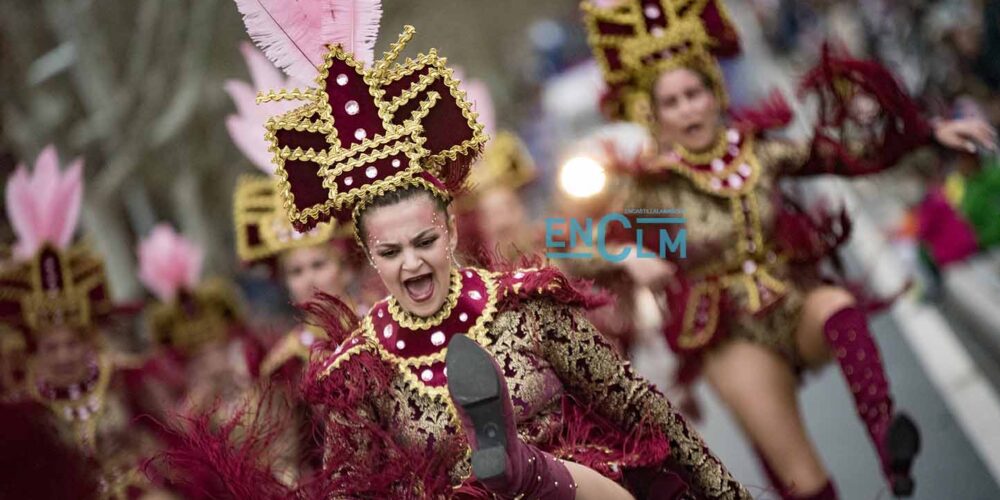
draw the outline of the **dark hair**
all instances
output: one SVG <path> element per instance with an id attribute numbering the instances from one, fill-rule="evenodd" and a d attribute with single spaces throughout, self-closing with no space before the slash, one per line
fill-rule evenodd
<path id="1" fill-rule="evenodd" d="M 365 214 L 375 208 L 390 206 L 402 202 L 420 195 L 425 195 L 434 201 L 438 210 L 444 213 L 447 220 L 449 202 L 436 195 L 424 187 L 418 186 L 408 186 L 396 190 L 390 191 L 371 200 L 357 215 L 355 219 L 356 231 L 363 246 L 367 246 L 367 236 L 364 226 L 364 220 Z"/>

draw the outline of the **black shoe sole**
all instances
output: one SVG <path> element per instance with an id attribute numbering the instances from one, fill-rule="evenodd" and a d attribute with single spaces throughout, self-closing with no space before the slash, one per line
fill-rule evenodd
<path id="1" fill-rule="evenodd" d="M 886 443 L 890 461 L 890 466 L 892 474 L 891 483 L 893 494 L 898 497 L 908 497 L 912 495 L 915 489 L 915 483 L 911 475 L 911 471 L 914 460 L 920 451 L 921 443 L 919 430 L 914 421 L 904 414 L 898 414 L 893 420 L 886 435 Z"/>
<path id="2" fill-rule="evenodd" d="M 464 335 L 456 335 L 449 343 L 446 356 L 447 378 L 448 389 L 454 402 L 458 404 L 471 421 L 475 430 L 477 445 L 473 450 L 471 460 L 473 473 L 478 480 L 483 481 L 504 477 L 507 471 L 507 460 L 506 439 L 501 386 L 490 355 L 478 344 Z"/>

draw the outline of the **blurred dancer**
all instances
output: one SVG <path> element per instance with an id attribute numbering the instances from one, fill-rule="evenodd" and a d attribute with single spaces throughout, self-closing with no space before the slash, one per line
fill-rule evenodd
<path id="1" fill-rule="evenodd" d="M 474 80 L 464 86 L 469 100 L 473 104 L 486 133 L 490 138 L 470 177 L 469 189 L 463 192 L 456 202 L 458 224 L 463 234 L 463 248 L 459 248 L 459 256 L 470 258 L 474 264 L 489 266 L 494 259 L 514 263 L 521 257 L 537 251 L 542 242 L 542 234 L 538 227 L 530 222 L 528 209 L 523 198 L 523 191 L 538 177 L 534 161 L 521 140 L 513 132 L 496 129 L 493 101 L 485 82 Z"/>
<path id="2" fill-rule="evenodd" d="M 647 125 L 660 146 L 657 155 L 625 170 L 620 208 L 669 208 L 682 210 L 686 221 L 686 258 L 677 258 L 676 286 L 668 287 L 672 319 L 667 328 L 668 341 L 686 365 L 682 376 L 689 381 L 700 368 L 749 435 L 785 498 L 835 498 L 836 492 L 806 434 L 794 393 L 802 370 L 821 366 L 834 358 L 840 365 L 894 494 L 907 495 L 914 491 L 910 468 L 920 445 L 915 423 L 894 410 L 885 371 L 862 306 L 845 287 L 818 285 L 814 264 L 846 237 L 847 219 L 812 219 L 779 195 L 778 178 L 826 174 L 856 176 L 877 172 L 895 164 L 906 152 L 933 139 L 948 147 L 971 150 L 996 147 L 993 129 L 976 120 L 926 122 L 886 70 L 873 63 L 850 60 L 825 52 L 821 65 L 805 77 L 801 89 L 820 97 L 820 120 L 811 143 L 798 144 L 769 138 L 768 131 L 787 124 L 792 114 L 783 101 L 774 100 L 758 111 L 738 113 L 728 122 L 723 119 L 727 96 L 716 58 L 739 52 L 738 36 L 719 1 L 683 2 L 652 0 L 584 3 L 589 40 L 611 90 L 604 104 L 617 117 Z M 634 246 L 626 265 L 645 268 L 649 274 L 663 274 L 664 262 L 656 258 L 636 259 L 637 243 L 665 256 L 664 246 L 677 243 L 677 227 L 643 226 L 647 238 L 637 242 L 635 231 L 623 231 L 622 237 Z"/>
<path id="3" fill-rule="evenodd" d="M 14 250 L 16 265 L 7 266 L 0 274 L 6 292 L 0 299 L 4 334 L 16 333 L 24 339 L 27 368 L 24 382 L 26 397 L 44 406 L 63 437 L 99 468 L 99 492 L 102 497 L 126 498 L 150 489 L 150 485 L 139 469 L 143 459 L 154 453 L 156 442 L 133 420 L 134 394 L 128 393 L 123 359 L 103 347 L 102 326 L 116 310 L 111 301 L 101 258 L 83 243 L 72 243 L 82 201 L 82 160 L 76 160 L 65 173 L 59 170 L 57 151 L 51 146 L 42 151 L 32 172 L 20 165 L 6 184 L 6 202 L 8 215 L 18 237 Z"/>
<path id="4" fill-rule="evenodd" d="M 332 44 L 285 40 L 287 44 L 323 48 L 315 53 L 301 53 L 308 71 L 312 56 L 322 58 L 316 88 L 292 94 L 283 91 L 266 94 L 265 99 L 296 99 L 302 106 L 267 121 L 288 219 L 305 231 L 326 219 L 351 220 L 364 250 L 391 295 L 373 305 L 360 324 L 350 324 L 351 308 L 329 296 L 312 307 L 333 340 L 348 333 L 347 340 L 327 343 L 310 364 L 305 395 L 326 414 L 325 468 L 317 480 L 322 494 L 348 497 L 425 498 L 460 495 L 544 498 L 632 498 L 613 478 L 633 485 L 639 495 L 680 496 L 687 485 L 697 497 L 750 498 L 663 397 L 632 373 L 578 312 L 591 301 L 553 268 L 501 272 L 459 267 L 452 256 L 459 238 L 448 207 L 486 138 L 446 62 L 434 50 L 403 61 L 397 59 L 414 32 L 409 26 L 382 59 L 375 61 L 373 47 L 379 17 L 378 12 L 330 28 L 340 34 L 367 33 L 367 37 L 340 36 Z M 294 29 L 279 24 L 277 32 L 254 32 L 277 53 L 289 54 L 275 38 Z M 244 468 L 223 467 L 243 475 Z"/>
<path id="5" fill-rule="evenodd" d="M 156 365 L 150 369 L 165 374 L 159 379 L 175 383 L 161 384 L 173 392 L 171 409 L 202 408 L 221 402 L 232 402 L 249 390 L 256 376 L 262 355 L 260 343 L 249 332 L 243 322 L 237 293 L 230 284 L 220 279 L 201 279 L 202 249 L 175 232 L 170 226 L 161 224 L 156 226 L 148 237 L 139 242 L 139 279 L 157 299 L 146 311 L 147 324 L 154 340 L 162 349 L 149 365 Z M 176 384 L 176 375 L 179 370 L 181 384 Z"/>
<path id="6" fill-rule="evenodd" d="M 378 280 L 365 270 L 364 259 L 357 246 L 349 227 L 333 223 L 320 225 L 304 233 L 297 232 L 287 220 L 267 143 L 264 136 L 264 126 L 270 115 L 293 109 L 288 103 L 255 104 L 256 92 L 292 86 L 293 80 L 287 79 L 253 46 L 245 43 L 241 48 L 252 78 L 252 85 L 235 79 L 227 82 L 226 89 L 236 106 L 238 114 L 228 117 L 227 127 L 234 142 L 244 154 L 265 176 L 246 176 L 241 179 L 234 195 L 234 213 L 238 257 L 246 265 L 262 264 L 269 267 L 285 287 L 293 304 L 307 304 L 319 293 L 340 297 L 361 312 L 385 294 L 378 286 L 369 286 Z M 268 353 L 261 366 L 261 376 L 268 378 L 275 376 L 284 379 L 297 380 L 308 358 L 309 347 L 317 340 L 324 338 L 325 334 L 306 319 L 281 338 Z"/>

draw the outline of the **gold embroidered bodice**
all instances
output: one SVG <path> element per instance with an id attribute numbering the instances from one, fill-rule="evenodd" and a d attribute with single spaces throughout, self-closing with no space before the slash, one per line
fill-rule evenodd
<path id="1" fill-rule="evenodd" d="M 155 442 L 147 433 L 137 428 L 127 404 L 122 383 L 114 362 L 109 354 L 101 354 L 98 358 L 95 377 L 87 383 L 70 389 L 67 394 L 56 397 L 42 389 L 33 373 L 29 372 L 29 389 L 31 397 L 48 408 L 61 433 L 87 456 L 96 460 L 101 470 L 100 486 L 102 498 L 125 498 L 128 487 L 146 488 L 148 483 L 139 468 L 143 459 L 151 456 L 155 449 Z"/>
<path id="2" fill-rule="evenodd" d="M 656 158 L 640 178 L 623 179 L 627 194 L 624 208 L 668 208 L 681 210 L 686 220 L 686 258 L 674 260 L 692 283 L 679 342 L 682 348 L 698 348 L 710 340 L 718 323 L 720 295 L 725 291 L 734 309 L 754 314 L 779 301 L 789 287 L 785 258 L 775 244 L 775 229 L 777 182 L 780 175 L 802 166 L 808 157 L 808 148 L 783 141 L 763 139 L 731 129 L 722 136 L 723 148 L 706 155 L 693 155 L 674 149 Z"/>
<path id="3" fill-rule="evenodd" d="M 670 439 L 670 463 L 689 480 L 693 489 L 705 498 L 750 498 L 703 443 L 698 435 L 650 384 L 635 374 L 578 310 L 543 297 L 524 299 L 517 308 L 495 311 L 502 294 L 515 291 L 519 285 L 516 272 L 506 285 L 497 284 L 498 275 L 478 270 L 462 270 L 486 282 L 470 292 L 462 288 L 458 307 L 449 299 L 450 318 L 458 316 L 463 330 L 492 354 L 504 372 L 517 415 L 519 433 L 525 441 L 538 444 L 548 442 L 562 429 L 562 398 L 569 394 L 626 430 L 638 428 L 640 421 L 651 422 Z M 372 308 L 359 333 L 341 346 L 332 366 L 341 366 L 359 352 L 370 349 L 397 368 L 388 392 L 372 395 L 366 413 L 392 431 L 397 441 L 408 448 L 438 454 L 455 449 L 456 441 L 463 453 L 449 458 L 453 463 L 450 473 L 452 484 L 458 485 L 470 476 L 469 449 L 443 381 L 447 378 L 439 373 L 447 346 L 443 339 L 456 332 L 442 332 L 437 324 L 400 316 L 401 322 L 378 318 L 381 303 Z M 397 330 L 376 325 L 397 326 L 410 323 L 413 332 L 422 332 L 437 349 L 431 354 L 406 359 L 402 342 L 408 338 L 413 344 L 415 337 L 403 338 Z M 469 314 L 460 300 L 486 300 L 482 315 Z"/>

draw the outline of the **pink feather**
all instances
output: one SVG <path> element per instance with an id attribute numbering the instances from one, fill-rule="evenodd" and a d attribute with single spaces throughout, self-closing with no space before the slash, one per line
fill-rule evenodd
<path id="1" fill-rule="evenodd" d="M 462 88 L 466 92 L 469 102 L 474 105 L 474 109 L 478 115 L 478 119 L 479 123 L 483 124 L 485 132 L 490 136 L 493 136 L 496 128 L 494 105 L 488 86 L 483 81 L 476 79 L 470 80 L 462 80 Z"/>
<path id="2" fill-rule="evenodd" d="M 8 181 L 5 191 L 8 216 L 18 239 L 14 250 L 17 258 L 30 258 L 45 242 L 62 249 L 68 246 L 77 227 L 82 199 L 82 159 L 76 159 L 65 173 L 59 173 L 58 154 L 54 146 L 50 145 L 45 148 L 36 160 L 33 172 L 29 173 L 23 164 L 19 165 Z"/>
<path id="3" fill-rule="evenodd" d="M 247 31 L 253 41 L 273 63 L 287 74 L 299 80 L 309 82 L 314 81 L 322 64 L 327 40 L 324 37 L 324 26 L 333 20 L 331 0 L 235 0 L 238 10 L 242 14 Z"/>
<path id="4" fill-rule="evenodd" d="M 331 0 L 334 15 L 332 21 L 324 24 L 322 28 L 323 38 L 330 45 L 340 44 L 344 49 L 367 66 L 371 66 L 374 60 L 374 48 L 378 35 L 382 13 L 381 0 Z"/>
<path id="5" fill-rule="evenodd" d="M 294 79 L 286 79 L 267 59 L 262 53 L 246 42 L 240 47 L 252 78 L 252 85 L 236 79 L 226 81 L 225 88 L 236 106 L 237 114 L 228 116 L 226 122 L 227 128 L 233 141 L 243 154 L 258 168 L 269 175 L 273 173 L 275 167 L 271 162 L 272 155 L 269 151 L 269 145 L 265 138 L 265 124 L 269 117 L 283 113 L 300 104 L 292 101 L 282 101 L 270 102 L 258 105 L 255 100 L 257 91 L 292 87 L 296 86 Z"/>
<path id="6" fill-rule="evenodd" d="M 201 273 L 203 260 L 203 250 L 193 243 L 175 232 L 173 228 L 166 224 L 158 224 L 147 238 L 139 243 L 139 279 L 148 289 L 162 301 L 168 302 L 174 299 L 181 288 L 191 290 L 196 286 Z"/>

